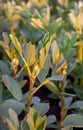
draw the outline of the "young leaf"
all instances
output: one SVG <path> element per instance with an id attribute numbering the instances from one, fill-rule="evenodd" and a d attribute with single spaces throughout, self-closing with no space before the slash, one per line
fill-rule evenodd
<path id="1" fill-rule="evenodd" d="M 42 68 L 45 62 L 45 48 L 43 48 L 40 50 L 39 63 L 40 67 Z"/>
<path id="2" fill-rule="evenodd" d="M 42 40 L 43 44 L 43 47 L 47 47 L 46 46 L 49 42 L 51 39 L 49 33 L 46 33 L 43 38 Z"/>
<path id="3" fill-rule="evenodd" d="M 52 37 L 50 38 L 49 33 L 45 34 L 44 38 L 43 39 L 42 42 L 40 42 L 41 47 L 38 48 L 41 48 L 39 53 L 39 64 L 41 68 L 43 67 L 44 64 L 48 55 L 49 49 L 52 41 Z M 42 46 L 41 43 L 43 43 L 43 48 Z M 42 48 L 41 47 L 42 47 Z"/>
<path id="4" fill-rule="evenodd" d="M 42 21 L 38 18 L 33 18 L 32 17 L 31 22 L 30 24 L 34 27 L 38 29 L 43 29 L 44 28 L 43 25 Z"/>
<path id="5" fill-rule="evenodd" d="M 29 111 L 29 113 L 27 115 L 27 122 L 29 126 L 29 129 L 32 130 L 36 130 L 36 127 L 34 121 L 34 115 L 36 111 L 34 108 L 30 108 Z"/>
<path id="6" fill-rule="evenodd" d="M 14 79 L 7 75 L 3 75 L 2 78 L 3 81 L 5 85 L 14 97 L 19 101 L 21 100 L 23 95 L 22 96 L 22 92 L 21 89 L 19 85 Z"/>
<path id="7" fill-rule="evenodd" d="M 58 60 L 60 55 L 60 51 L 58 45 L 56 41 L 53 41 L 51 45 L 52 60 L 53 64 Z"/>
<path id="8" fill-rule="evenodd" d="M 18 116 L 20 114 L 23 109 L 24 109 L 25 105 L 23 102 L 20 102 L 16 100 L 12 99 L 9 99 L 5 101 L 0 105 L 0 117 L 7 117 L 8 119 L 8 112 L 9 108 L 12 108 L 17 114 Z"/>
<path id="9" fill-rule="evenodd" d="M 45 130 L 46 124 L 46 116 L 40 117 L 39 117 L 38 113 L 39 112 L 34 109 L 35 108 L 30 108 L 28 113 L 27 116 L 26 120 L 28 124 L 29 128 L 29 130 Z"/>
<path id="10" fill-rule="evenodd" d="M 3 48 L 10 59 L 11 58 L 10 54 L 11 55 L 10 53 L 10 49 L 8 45 L 2 41 L 0 41 L 0 46 L 3 47 Z"/>
<path id="11" fill-rule="evenodd" d="M 46 116 L 42 116 L 44 117 L 39 117 L 36 121 L 36 130 L 45 130 L 46 126 Z"/>
<path id="12" fill-rule="evenodd" d="M 12 42 L 19 53 L 20 54 L 22 54 L 22 49 L 21 45 L 16 37 L 12 34 L 10 34 L 10 39 L 11 37 Z"/>
<path id="13" fill-rule="evenodd" d="M 32 66 L 36 60 L 36 52 L 35 45 L 33 45 L 30 43 L 31 44 L 27 44 L 26 49 L 26 59 L 30 67 L 31 66 Z"/>
<path id="14" fill-rule="evenodd" d="M 9 129 L 12 130 L 18 130 L 19 128 L 19 124 L 17 115 L 10 107 L 9 112 L 9 116 L 6 120 L 8 124 Z"/>
<path id="15" fill-rule="evenodd" d="M 46 9 L 43 13 L 42 12 L 44 26 L 47 27 L 48 27 L 50 19 L 50 7 L 48 5 Z"/>

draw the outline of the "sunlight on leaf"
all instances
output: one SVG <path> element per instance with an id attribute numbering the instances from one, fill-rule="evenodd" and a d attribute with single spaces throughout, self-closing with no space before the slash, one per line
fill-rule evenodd
<path id="1" fill-rule="evenodd" d="M 57 60 L 58 60 L 60 55 L 60 51 L 58 45 L 56 41 L 53 41 L 51 45 L 52 58 L 53 65 Z"/>
<path id="2" fill-rule="evenodd" d="M 31 21 L 31 23 L 30 23 L 33 27 L 41 29 L 45 28 L 43 26 L 43 25 L 42 21 L 40 19 L 36 18 L 32 18 Z"/>
<path id="3" fill-rule="evenodd" d="M 13 34 L 10 34 L 10 38 L 11 38 L 13 44 L 19 53 L 22 54 L 22 49 L 21 45 L 17 39 Z"/>
<path id="4" fill-rule="evenodd" d="M 30 67 L 31 66 L 32 66 L 36 60 L 36 49 L 34 44 L 33 46 L 30 42 L 28 45 L 27 43 L 26 50 L 26 59 Z"/>
<path id="5" fill-rule="evenodd" d="M 49 0 L 30 0 L 34 5 L 40 8 L 47 5 L 48 1 Z"/>
<path id="6" fill-rule="evenodd" d="M 83 61 L 83 42 L 81 41 L 78 42 L 77 41 L 75 45 L 79 47 L 77 55 L 77 58 L 78 62 L 82 63 Z"/>
<path id="7" fill-rule="evenodd" d="M 6 118 L 6 121 L 10 130 L 18 130 L 19 126 L 18 118 L 16 113 L 10 108 L 9 111 L 9 118 Z"/>

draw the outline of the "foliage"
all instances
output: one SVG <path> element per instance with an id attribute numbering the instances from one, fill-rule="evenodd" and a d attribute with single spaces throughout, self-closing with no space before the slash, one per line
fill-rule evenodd
<path id="1" fill-rule="evenodd" d="M 78 128 L 83 127 L 83 82 L 83 24 L 82 26 L 83 20 L 82 18 L 83 14 L 83 1 L 81 0 L 77 2 L 73 0 L 72 1 L 66 0 L 56 0 L 58 1 L 50 0 L 52 1 L 46 0 L 27 0 L 29 1 L 23 0 L 14 0 L 10 1 L 4 0 L 0 0 L 0 34 L 1 32 L 0 39 L 0 99 L 0 120 L 2 127 L 4 122 L 8 124 L 4 129 L 15 130 L 44 130 L 47 128 L 55 128 L 63 130 L 72 130 L 74 126 Z M 58 98 L 60 102 L 61 111 L 60 116 L 60 120 L 56 119 L 56 115 L 46 115 L 50 107 L 51 107 L 49 103 L 43 103 L 39 97 L 35 97 L 35 93 L 42 87 L 46 87 L 51 93 L 53 99 Z M 18 117 L 24 111 L 24 119 L 20 121 Z M 23 93 L 22 90 L 26 84 L 28 92 Z M 74 93 L 67 93 L 71 88 Z M 72 114 L 68 115 L 68 113 L 70 110 Z M 26 80 L 25 78 L 26 77 L 30 80 Z M 74 78 L 72 83 L 71 78 Z"/>

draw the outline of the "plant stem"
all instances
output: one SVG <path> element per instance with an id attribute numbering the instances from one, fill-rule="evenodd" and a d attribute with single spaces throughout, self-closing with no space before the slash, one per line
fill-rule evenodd
<path id="1" fill-rule="evenodd" d="M 46 80 L 43 82 L 36 88 L 35 89 L 32 93 L 33 96 L 43 85 L 44 85 L 50 81 L 48 80 Z"/>
<path id="2" fill-rule="evenodd" d="M 29 92 L 28 98 L 27 101 L 27 109 L 28 111 L 31 105 L 32 98 L 34 94 L 35 93 L 45 84 L 50 80 L 47 80 L 43 82 L 36 88 L 35 89 L 33 92 L 34 83 L 32 79 L 30 79 Z"/>
<path id="3" fill-rule="evenodd" d="M 61 102 L 61 111 L 60 116 L 61 114 L 60 124 L 60 128 L 63 128 L 64 119 L 66 114 L 65 103 L 64 95 L 63 97 L 62 95 Z M 61 82 L 61 93 L 64 93 L 65 91 L 65 80 L 64 78 Z"/>
<path id="4" fill-rule="evenodd" d="M 19 76 L 25 68 L 25 65 L 23 65 L 23 67 L 19 70 L 15 76 L 15 77 L 19 77 Z"/>
<path id="5" fill-rule="evenodd" d="M 34 88 L 34 83 L 32 79 L 30 79 L 29 91 L 30 92 L 32 92 L 33 86 Z"/>
<path id="6" fill-rule="evenodd" d="M 27 69 L 27 70 L 29 77 L 30 81 L 29 90 L 29 94 L 27 100 L 27 109 L 28 111 L 31 105 L 32 97 L 32 91 L 34 86 L 34 82 L 31 77 L 31 72 L 28 64 L 22 54 L 20 54 L 22 58 Z"/>
<path id="7" fill-rule="evenodd" d="M 30 92 L 29 93 L 27 101 L 27 106 L 26 107 L 28 111 L 31 105 L 32 97 L 32 96 Z"/>
<path id="8" fill-rule="evenodd" d="M 30 79 L 29 92 L 28 98 L 27 101 L 27 107 L 28 111 L 31 105 L 32 98 L 33 94 L 32 96 L 32 92 L 34 85 L 34 83 L 32 79 Z"/>

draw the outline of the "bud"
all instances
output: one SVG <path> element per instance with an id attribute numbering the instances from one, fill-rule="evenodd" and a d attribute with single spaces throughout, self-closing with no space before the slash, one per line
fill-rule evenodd
<path id="1" fill-rule="evenodd" d="M 67 75 L 67 64 L 66 64 L 62 67 L 61 74 L 65 76 Z"/>
<path id="2" fill-rule="evenodd" d="M 18 58 L 13 58 L 12 61 L 12 69 L 14 73 L 15 75 L 16 73 L 18 68 L 19 62 Z"/>
<path id="3" fill-rule="evenodd" d="M 37 64 L 36 64 L 33 69 L 32 74 L 32 78 L 35 79 L 39 73 L 40 71 L 39 65 Z"/>

